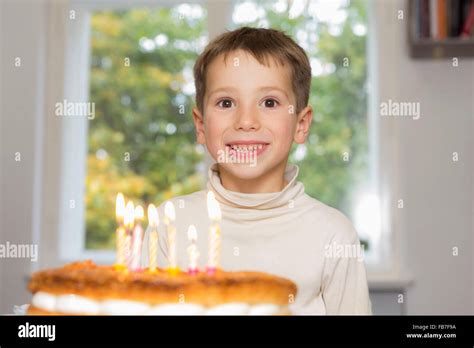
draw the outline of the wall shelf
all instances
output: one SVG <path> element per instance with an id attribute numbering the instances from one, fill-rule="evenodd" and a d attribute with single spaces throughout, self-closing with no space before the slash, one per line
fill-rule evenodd
<path id="1" fill-rule="evenodd" d="M 410 56 L 415 59 L 450 59 L 454 57 L 469 57 L 474 58 L 474 38 L 472 35 L 468 38 L 454 37 L 447 37 L 446 39 L 418 38 L 416 34 L 416 26 L 418 18 L 415 18 L 416 8 L 416 1 L 411 0 L 407 0 L 408 16 L 408 28 L 407 32 L 408 36 L 408 41 Z M 429 0 L 433 2 L 437 0 Z"/>

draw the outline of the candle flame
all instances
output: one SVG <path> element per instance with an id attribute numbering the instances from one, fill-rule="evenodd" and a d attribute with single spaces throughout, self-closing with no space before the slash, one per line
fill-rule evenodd
<path id="1" fill-rule="evenodd" d="M 193 225 L 189 225 L 187 235 L 188 235 L 188 239 L 192 242 L 197 240 L 197 231 L 195 226 Z"/>
<path id="2" fill-rule="evenodd" d="M 133 227 L 134 223 L 134 205 L 132 201 L 129 201 L 126 206 L 125 211 L 124 223 L 126 227 L 130 229 Z"/>
<path id="3" fill-rule="evenodd" d="M 148 222 L 151 227 L 157 227 L 159 224 L 159 218 L 158 213 L 156 207 L 152 204 L 151 203 L 148 207 L 148 212 L 147 216 L 148 218 Z"/>
<path id="4" fill-rule="evenodd" d="M 209 218 L 214 221 L 219 221 L 221 218 L 221 211 L 220 206 L 218 202 L 215 197 L 214 193 L 210 190 L 207 195 L 207 205 Z"/>
<path id="5" fill-rule="evenodd" d="M 170 221 L 174 221 L 176 216 L 175 215 L 175 209 L 173 203 L 169 201 L 167 201 L 165 205 L 164 211 L 165 209 L 165 214 L 166 218 Z"/>
<path id="6" fill-rule="evenodd" d="M 118 193 L 116 199 L 116 217 L 119 223 L 123 223 L 124 219 L 125 211 L 125 202 L 124 197 L 122 193 Z"/>
<path id="7" fill-rule="evenodd" d="M 144 211 L 142 206 L 141 205 L 137 205 L 135 208 L 134 213 L 135 220 L 142 221 L 144 217 Z"/>

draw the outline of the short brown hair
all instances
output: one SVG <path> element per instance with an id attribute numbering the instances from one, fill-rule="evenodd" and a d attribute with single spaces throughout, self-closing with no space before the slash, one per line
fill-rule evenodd
<path id="1" fill-rule="evenodd" d="M 289 64 L 291 69 L 292 77 L 292 85 L 293 91 L 296 97 L 296 112 L 299 113 L 308 103 L 311 80 L 311 69 L 309 61 L 305 51 L 288 36 L 282 32 L 273 29 L 242 27 L 236 30 L 224 33 L 219 36 L 209 43 L 198 58 L 194 66 L 194 74 L 196 94 L 196 101 L 197 107 L 203 114 L 203 104 L 206 87 L 206 76 L 208 67 L 215 58 L 224 53 L 224 61 L 228 53 L 240 49 L 250 53 L 260 64 L 268 66 L 268 58 L 271 57 L 277 60 L 281 65 Z"/>

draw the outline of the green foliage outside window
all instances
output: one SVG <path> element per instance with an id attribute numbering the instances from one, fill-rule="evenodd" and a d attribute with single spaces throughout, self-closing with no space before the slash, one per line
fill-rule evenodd
<path id="1" fill-rule="evenodd" d="M 115 195 L 120 192 L 137 203 L 145 204 L 152 202 L 156 204 L 177 195 L 187 194 L 204 188 L 205 179 L 197 169 L 202 163 L 204 156 L 202 148 L 196 145 L 191 110 L 194 105 L 194 96 L 190 90 L 192 65 L 207 41 L 205 8 L 198 5 L 181 5 L 170 8 L 154 9 L 135 9 L 124 11 L 96 12 L 91 16 L 91 55 L 90 100 L 96 104 L 96 117 L 89 124 L 86 188 L 86 247 L 90 249 L 110 249 L 114 246 L 115 214 Z M 367 166 L 366 67 L 366 35 L 353 29 L 366 23 L 365 2 L 350 1 L 341 9 L 346 15 L 336 34 L 330 23 L 316 22 L 306 11 L 292 19 L 287 10 L 275 11 L 275 1 L 251 1 L 263 11 L 264 16 L 244 25 L 255 26 L 263 25 L 282 30 L 295 39 L 306 31 L 307 53 L 316 65 L 312 68 L 323 72 L 313 77 L 310 101 L 315 111 L 312 129 L 307 144 L 293 147 L 290 161 L 300 166 L 300 180 L 305 184 L 306 192 L 325 203 L 338 208 L 351 215 L 351 191 L 365 179 Z M 349 157 L 350 161 L 343 161 L 345 152 Z"/>

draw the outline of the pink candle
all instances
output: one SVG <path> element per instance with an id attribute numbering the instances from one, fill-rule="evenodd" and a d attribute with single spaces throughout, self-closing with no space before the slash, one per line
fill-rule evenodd
<path id="1" fill-rule="evenodd" d="M 190 225 L 188 229 L 188 238 L 190 242 L 190 244 L 187 249 L 189 257 L 189 260 L 188 273 L 193 275 L 199 273 L 198 264 L 199 252 L 196 244 L 197 238 L 197 233 L 196 229 L 194 225 Z"/>

